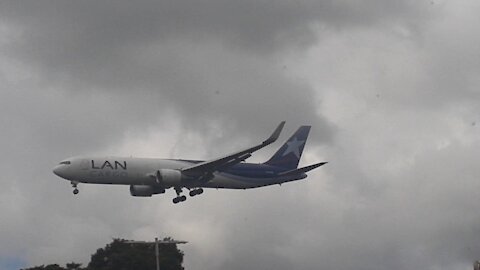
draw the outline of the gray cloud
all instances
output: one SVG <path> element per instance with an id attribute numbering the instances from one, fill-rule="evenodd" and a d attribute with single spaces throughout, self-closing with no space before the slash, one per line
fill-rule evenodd
<path id="1" fill-rule="evenodd" d="M 73 55 L 92 56 L 87 60 L 96 60 L 98 56 L 105 57 L 112 57 L 114 53 L 128 46 L 168 39 L 172 36 L 183 36 L 201 40 L 206 36 L 222 39 L 239 47 L 273 49 L 287 45 L 302 43 L 305 39 L 297 37 L 317 35 L 310 30 L 310 24 L 317 22 L 336 27 L 355 27 L 384 22 L 414 18 L 419 15 L 417 2 L 401 1 L 393 3 L 373 0 L 360 3 L 348 1 L 299 1 L 293 2 L 283 1 L 279 3 L 264 1 L 188 1 L 180 3 L 168 1 L 142 1 L 135 3 L 124 1 L 117 1 L 113 4 L 109 2 L 87 1 L 54 1 L 49 3 L 32 1 L 24 3 L 5 0 L 2 4 L 2 15 L 21 30 L 24 40 L 36 41 L 32 45 L 22 41 L 22 45 L 32 49 L 31 53 L 38 55 L 45 61 L 49 59 L 57 59 L 61 62 L 70 60 Z M 307 40 L 313 41 L 311 36 Z"/>
<path id="2" fill-rule="evenodd" d="M 1 11 L 6 23 L 16 34 L 3 46 L 7 56 L 26 63 L 32 70 L 57 87 L 98 95 L 98 91 L 109 91 L 125 96 L 135 103 L 130 106 L 143 106 L 152 108 L 152 114 L 162 114 L 161 110 L 153 109 L 170 107 L 184 115 L 189 127 L 200 120 L 196 118 L 191 121 L 193 110 L 199 118 L 219 115 L 218 111 L 212 109 L 219 105 L 232 109 L 231 102 L 247 104 L 228 115 L 228 110 L 222 112 L 223 120 L 250 119 L 259 106 L 272 108 L 254 116 L 272 120 L 270 113 L 278 117 L 275 122 L 285 119 L 299 121 L 291 115 L 302 115 L 304 122 L 319 125 L 325 138 L 330 137 L 326 122 L 315 114 L 315 105 L 305 97 L 312 95 L 308 85 L 296 83 L 284 77 L 281 61 L 275 53 L 287 48 L 303 49 L 315 42 L 317 35 L 313 26 L 319 24 L 334 28 L 367 26 L 379 21 L 393 21 L 404 16 L 414 16 L 416 11 L 409 2 L 399 2 L 394 5 L 386 4 L 381 1 L 370 1 L 362 5 L 354 4 L 347 1 L 309 1 L 274 3 L 259 1 L 236 2 L 214 1 L 195 1 L 179 3 L 148 1 L 133 4 L 129 2 L 63 1 L 49 3 L 29 2 L 20 4 L 14 1 L 4 1 Z M 293 114 L 287 112 L 300 109 L 305 113 Z M 268 121 L 258 121 L 262 126 Z"/>
<path id="3" fill-rule="evenodd" d="M 2 161 L 0 212 L 2 217 L 0 232 L 0 258 L 15 258 L 34 264 L 88 260 L 88 256 L 113 237 L 146 239 L 165 234 L 191 241 L 185 248 L 187 268 L 226 269 L 264 268 L 293 269 L 466 269 L 478 253 L 477 177 L 478 122 L 477 37 L 477 3 L 451 3 L 444 1 L 392 1 L 302 1 L 290 2 L 246 1 L 135 2 L 61 1 L 0 2 L 0 114 Z M 323 159 L 332 162 L 311 174 L 307 181 L 248 191 L 206 191 L 204 195 L 173 207 L 170 193 L 144 200 L 130 197 L 125 187 L 81 186 L 80 197 L 72 197 L 68 183 L 55 177 L 50 170 L 58 160 L 75 154 L 141 152 L 135 147 L 145 145 L 172 158 L 210 158 L 264 138 L 280 120 L 288 120 L 283 140 L 300 124 L 313 124 L 312 134 L 302 161 L 306 165 Z M 262 160 L 274 151 L 273 147 L 260 152 L 256 160 Z"/>

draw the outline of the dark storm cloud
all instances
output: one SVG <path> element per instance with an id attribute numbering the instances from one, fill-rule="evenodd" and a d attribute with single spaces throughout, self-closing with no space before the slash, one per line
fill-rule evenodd
<path id="1" fill-rule="evenodd" d="M 279 269 L 461 269 L 478 255 L 477 172 L 474 160 L 478 160 L 475 125 L 477 79 L 476 23 L 467 24 L 462 18 L 477 18 L 462 11 L 451 15 L 451 7 L 437 1 L 212 1 L 0 1 L 0 123 L 2 128 L 0 147 L 7 154 L 0 164 L 2 187 L 0 209 L 3 217 L 0 235 L 0 258 L 18 256 L 33 264 L 88 260 L 88 255 L 112 237 L 145 238 L 164 233 L 191 241 L 185 248 L 187 267 L 214 269 L 274 268 Z M 248 191 L 205 191 L 206 195 L 175 206 L 171 204 L 173 192 L 145 200 L 129 197 L 127 187 L 81 186 L 80 197 L 72 198 L 69 183 L 55 177 L 50 170 L 55 163 L 68 155 L 137 150 L 129 139 L 141 141 L 162 153 L 176 152 L 183 158 L 210 158 L 264 138 L 282 120 L 288 120 L 282 140 L 301 124 L 313 124 L 312 132 L 302 162 L 332 161 L 326 166 L 311 173 L 307 181 Z M 321 59 L 302 73 L 290 67 L 311 57 Z M 258 154 L 263 158 L 273 151 L 273 147 Z M 149 139 L 148 134 L 159 132 L 162 136 Z M 459 5 L 475 14 L 476 9 Z M 318 48 L 309 56 L 311 45 Z"/>
<path id="2" fill-rule="evenodd" d="M 33 1 L 20 3 L 16 1 L 3 1 L 1 12 L 7 23 L 11 23 L 22 31 L 23 40 L 22 45 L 24 52 L 52 64 L 73 59 L 82 61 L 81 57 L 75 59 L 75 54 L 90 60 L 106 60 L 123 48 L 160 40 L 165 40 L 172 36 L 186 36 L 193 39 L 218 38 L 227 41 L 231 45 L 265 52 L 293 44 L 301 44 L 306 40 L 312 42 L 316 34 L 311 29 L 312 24 L 318 23 L 337 28 L 366 26 L 381 21 L 386 23 L 400 19 L 416 18 L 418 5 L 405 1 L 388 2 L 375 0 L 358 2 L 354 1 L 227 1 L 204 0 L 198 1 L 115 1 Z"/>
<path id="3" fill-rule="evenodd" d="M 20 3 L 16 1 L 4 1 L 1 5 L 0 13 L 5 23 L 19 33 L 18 38 L 10 42 L 7 55 L 18 57 L 29 64 L 37 66 L 38 70 L 54 82 L 65 80 L 70 84 L 76 82 L 84 85 L 99 84 L 103 87 L 117 87 L 121 85 L 126 88 L 139 87 L 153 75 L 157 75 L 163 71 L 144 67 L 135 60 L 153 45 L 162 44 L 172 39 L 183 38 L 190 44 L 202 43 L 206 41 L 216 41 L 231 48 L 238 48 L 261 58 L 276 53 L 278 49 L 290 47 L 304 49 L 315 41 L 317 34 L 313 31 L 315 23 L 331 28 L 343 28 L 367 26 L 378 21 L 385 23 L 394 21 L 403 16 L 415 16 L 415 10 L 406 2 L 365 1 L 361 3 L 346 1 L 284 1 L 280 2 L 264 1 L 220 1 L 206 0 L 181 2 L 163 1 L 114 1 L 33 1 Z M 157 57 L 170 53 L 154 46 L 158 51 L 150 51 L 148 57 Z"/>
<path id="4" fill-rule="evenodd" d="M 287 120 L 301 120 L 291 115 L 302 115 L 305 123 L 320 125 L 325 138 L 329 138 L 327 124 L 316 114 L 316 110 L 309 98 L 312 94 L 308 86 L 286 79 L 278 63 L 275 67 L 275 53 L 282 49 L 291 48 L 304 49 L 315 41 L 317 36 L 313 26 L 318 24 L 333 28 L 361 27 L 380 21 L 387 22 L 415 15 L 415 11 L 408 2 L 385 3 L 381 1 L 369 1 L 359 4 L 348 1 L 298 1 L 294 2 L 248 1 L 142 1 L 134 3 L 130 1 L 101 2 L 95 1 L 34 1 L 28 2 L 4 1 L 0 9 L 5 24 L 18 34 L 4 48 L 5 54 L 29 65 L 50 83 L 68 90 L 85 91 L 111 91 L 123 94 L 130 99 L 133 94 L 146 96 L 143 100 L 137 97 L 132 106 L 171 107 L 190 118 L 193 113 L 200 118 L 219 114 L 214 107 L 227 107 L 234 110 L 222 120 L 251 119 L 253 115 L 264 119 Z M 297 114 L 290 114 L 291 110 L 302 110 Z M 265 124 L 267 120 L 260 120 L 258 127 Z M 162 111 L 152 109 L 154 115 Z M 258 113 L 259 108 L 270 108 Z M 198 118 L 190 122 L 199 122 Z M 233 114 L 239 111 L 241 115 Z"/>

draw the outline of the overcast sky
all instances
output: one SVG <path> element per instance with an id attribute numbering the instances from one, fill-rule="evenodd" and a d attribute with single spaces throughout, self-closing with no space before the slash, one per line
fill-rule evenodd
<path id="1" fill-rule="evenodd" d="M 91 254 L 115 237 L 143 240 L 165 235 L 190 242 L 183 246 L 186 269 L 354 269 L 358 270 L 409 269 L 472 269 L 472 262 L 480 257 L 480 136 L 480 2 L 476 0 L 396 0 L 276 1 L 254 0 L 131 1 L 33 1 L 0 0 L 0 182 L 0 270 L 52 263 L 89 262 Z M 178 205 L 172 204 L 174 190 L 151 198 L 132 198 L 126 186 L 79 185 L 80 194 L 74 197 L 69 183 L 50 172 L 59 161 L 73 155 L 115 155 L 196 159 L 210 159 L 264 140 L 282 119 L 288 121 L 279 142 L 259 152 L 248 161 L 264 162 L 299 125 L 313 125 L 300 166 L 328 160 L 329 164 L 311 172 L 307 180 L 246 191 L 212 190 Z"/>

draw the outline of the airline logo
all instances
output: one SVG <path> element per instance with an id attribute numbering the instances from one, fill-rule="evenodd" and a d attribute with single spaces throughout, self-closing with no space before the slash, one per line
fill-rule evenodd
<path id="1" fill-rule="evenodd" d="M 301 141 L 300 141 L 295 137 L 294 136 L 293 140 L 287 142 L 287 148 L 283 154 L 282 156 L 286 156 L 287 154 L 292 153 L 298 158 L 300 158 L 300 148 L 305 142 L 305 140 Z"/>
<path id="2" fill-rule="evenodd" d="M 108 168 L 112 170 L 118 170 L 120 169 L 125 170 L 127 169 L 127 165 L 126 161 L 122 161 L 120 162 L 115 160 L 114 162 L 109 162 L 108 160 L 104 161 L 100 166 L 100 164 L 96 165 L 94 160 L 91 160 L 91 168 L 93 169 L 97 169 L 102 170 L 100 169 Z"/>

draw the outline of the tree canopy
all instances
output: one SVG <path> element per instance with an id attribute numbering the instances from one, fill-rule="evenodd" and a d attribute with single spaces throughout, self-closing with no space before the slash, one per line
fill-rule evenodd
<path id="1" fill-rule="evenodd" d="M 84 268 L 79 264 L 73 262 L 67 263 L 65 267 L 62 267 L 57 264 L 43 265 L 22 269 L 25 270 L 138 270 L 146 270 L 150 269 L 155 270 L 156 268 L 155 246 L 153 243 L 149 244 L 133 244 L 123 239 L 115 239 L 103 248 L 99 248 L 92 256 L 88 266 Z M 178 249 L 176 244 L 159 244 L 159 262 L 161 270 L 183 270 L 182 264 L 184 253 Z M 169 240 L 168 237 L 163 240 Z"/>

